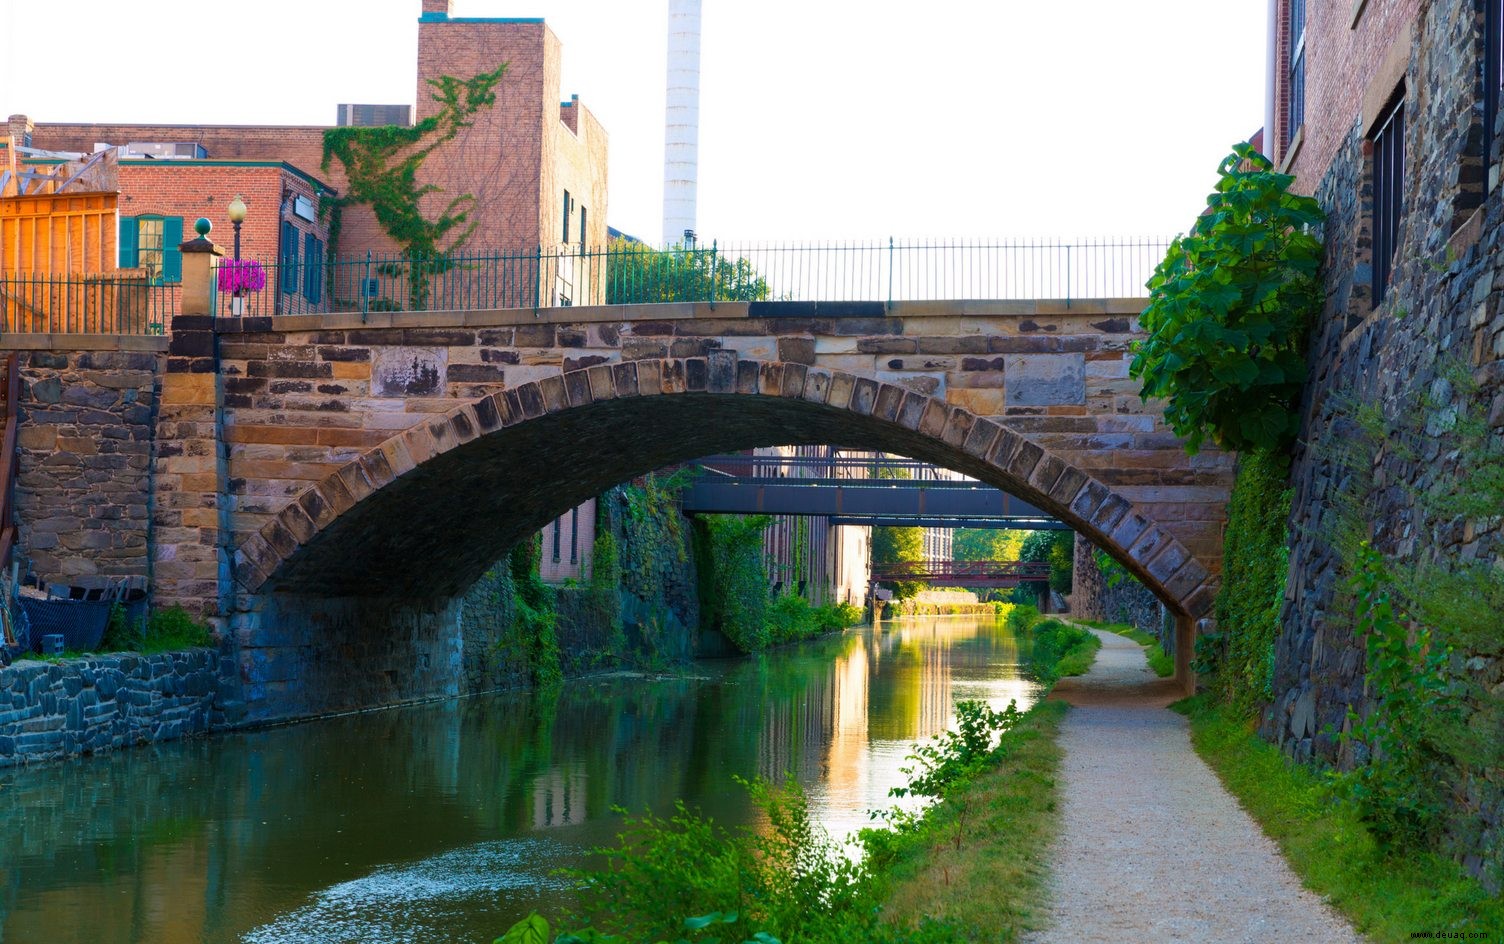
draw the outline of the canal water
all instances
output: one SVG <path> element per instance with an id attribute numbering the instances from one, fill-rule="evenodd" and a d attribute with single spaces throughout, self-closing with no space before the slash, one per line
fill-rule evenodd
<path id="1" fill-rule="evenodd" d="M 833 835 L 847 835 L 869 824 L 868 811 L 886 806 L 912 745 L 950 725 L 957 700 L 1031 704 L 1039 687 L 1021 673 L 1019 644 L 997 620 L 948 617 L 888 622 L 754 658 L 695 664 L 683 676 L 647 678 L 626 675 L 567 682 L 556 700 L 542 702 L 527 695 L 486 696 L 134 750 L 31 770 L 0 771 L 0 942 L 331 944 L 335 942 L 487 942 L 531 910 L 554 914 L 569 893 L 556 869 L 591 865 L 590 848 L 612 844 L 621 820 L 611 807 L 667 812 L 677 798 L 728 825 L 748 822 L 753 811 L 732 777 L 793 775 L 804 785 L 816 815 Z"/>

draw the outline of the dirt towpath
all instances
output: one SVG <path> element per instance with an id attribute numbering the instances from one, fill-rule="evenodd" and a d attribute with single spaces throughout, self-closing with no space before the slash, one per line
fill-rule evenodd
<path id="1" fill-rule="evenodd" d="M 1063 942 L 1357 942 L 1363 940 L 1344 919 L 1300 883 L 1273 843 L 1238 805 L 1191 747 L 1186 719 L 1164 708 L 1181 694 L 1170 680 L 1158 679 L 1147 667 L 1141 646 L 1124 637 L 1094 630 L 1103 644 L 1092 670 L 1082 677 L 1062 680 L 1052 694 L 1074 706 L 1062 725 L 1062 834 L 1052 852 L 1050 927 L 1024 939 L 1032 944 Z"/>

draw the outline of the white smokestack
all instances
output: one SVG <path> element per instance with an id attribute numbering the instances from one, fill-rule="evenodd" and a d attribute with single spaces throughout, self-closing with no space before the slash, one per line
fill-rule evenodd
<path id="1" fill-rule="evenodd" d="M 697 159 L 701 0 L 669 0 L 667 78 L 666 134 L 663 201 L 664 241 L 666 245 L 685 241 L 685 231 L 694 231 L 696 223 Z"/>

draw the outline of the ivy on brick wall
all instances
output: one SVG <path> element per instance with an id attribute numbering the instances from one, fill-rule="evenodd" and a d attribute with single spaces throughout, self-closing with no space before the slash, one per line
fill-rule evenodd
<path id="1" fill-rule="evenodd" d="M 1136 344 L 1130 373 L 1141 381 L 1143 399 L 1166 399 L 1165 420 L 1195 453 L 1206 437 L 1227 449 L 1286 448 L 1298 431 L 1297 403 L 1306 372 L 1304 337 L 1324 298 L 1317 276 L 1323 247 L 1310 230 L 1324 218 L 1315 199 L 1288 192 L 1294 177 L 1275 173 L 1269 160 L 1247 144 L 1240 144 L 1219 164 L 1220 179 L 1206 209 L 1187 235 L 1176 239 L 1148 283 L 1151 301 L 1140 320 L 1149 337 Z"/>
<path id="2" fill-rule="evenodd" d="M 412 126 L 338 127 L 325 130 L 321 167 L 326 170 L 337 159 L 345 170 L 349 190 L 342 196 L 321 202 L 327 212 L 353 204 L 370 205 L 380 226 L 401 248 L 406 257 L 416 303 L 425 299 L 430 277 L 450 267 L 444 255 L 461 247 L 477 225 L 470 215 L 477 198 L 469 193 L 454 195 L 432 220 L 422 210 L 423 199 L 441 189 L 434 184 L 417 184 L 418 172 L 428 155 L 470 125 L 476 112 L 495 103 L 495 90 L 507 67 L 505 62 L 493 70 L 466 79 L 444 76 L 428 80 L 438 111 Z M 333 231 L 329 245 L 336 245 Z"/>

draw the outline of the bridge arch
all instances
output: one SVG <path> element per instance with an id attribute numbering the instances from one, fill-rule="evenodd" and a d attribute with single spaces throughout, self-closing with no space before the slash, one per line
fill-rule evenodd
<path id="1" fill-rule="evenodd" d="M 1210 612 L 1216 579 L 1169 531 L 1115 490 L 1008 425 L 1007 417 L 980 417 L 935 395 L 840 370 L 779 361 L 738 358 L 733 351 L 713 351 L 704 357 L 631 360 L 568 370 L 475 400 L 396 434 L 301 493 L 234 548 L 232 568 L 241 592 L 313 594 L 355 598 L 442 600 L 462 592 L 514 543 L 577 503 L 639 473 L 702 455 L 760 445 L 826 443 L 905 454 L 964 472 L 1057 515 L 1133 572 L 1179 616 L 1183 643 L 1193 620 Z"/>

